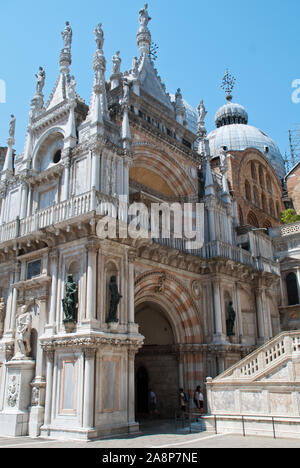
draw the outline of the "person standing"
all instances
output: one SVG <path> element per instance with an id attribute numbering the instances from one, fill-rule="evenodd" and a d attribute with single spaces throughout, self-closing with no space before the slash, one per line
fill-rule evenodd
<path id="1" fill-rule="evenodd" d="M 150 416 L 151 420 L 154 414 L 158 414 L 157 405 L 157 398 L 155 392 L 152 390 L 150 390 L 149 395 L 150 400 L 149 404 L 150 410 Z"/>
<path id="2" fill-rule="evenodd" d="M 196 391 L 195 389 L 194 400 L 196 406 L 200 411 L 203 410 L 204 406 L 204 398 L 201 390 L 201 386 L 197 386 Z"/>

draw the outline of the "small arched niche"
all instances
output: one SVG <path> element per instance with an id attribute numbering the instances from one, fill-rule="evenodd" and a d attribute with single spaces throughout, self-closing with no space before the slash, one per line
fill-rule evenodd
<path id="1" fill-rule="evenodd" d="M 106 299 L 105 314 L 104 320 L 107 321 L 109 314 L 111 296 L 110 291 L 110 287 L 109 289 L 111 279 L 112 277 L 116 277 L 119 290 L 120 294 L 122 294 L 120 291 L 119 277 L 119 273 L 117 265 L 113 262 L 109 261 L 105 266 L 105 283 L 106 291 L 105 289 L 106 294 L 105 295 Z"/>
<path id="2" fill-rule="evenodd" d="M 64 138 L 62 134 L 57 132 L 50 135 L 43 141 L 38 150 L 36 163 L 36 167 L 35 169 L 39 172 L 43 172 L 52 167 L 58 164 L 61 160 L 61 155 L 63 147 L 63 142 Z"/>

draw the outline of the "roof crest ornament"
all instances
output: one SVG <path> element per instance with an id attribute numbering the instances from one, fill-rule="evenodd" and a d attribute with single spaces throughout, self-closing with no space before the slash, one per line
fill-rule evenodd
<path id="1" fill-rule="evenodd" d="M 64 31 L 61 33 L 63 38 L 64 45 L 64 49 L 71 51 L 72 39 L 72 29 L 69 22 L 67 20 L 66 25 Z"/>
<path id="2" fill-rule="evenodd" d="M 148 10 L 148 4 L 146 3 L 143 8 L 139 11 L 139 20 L 140 26 L 137 35 L 137 43 L 140 50 L 140 55 L 142 56 L 146 55 L 149 56 L 151 47 L 151 34 L 148 28 L 148 23 L 150 22 L 151 18 L 149 15 Z"/>
<path id="3" fill-rule="evenodd" d="M 227 68 L 224 76 L 222 82 L 221 88 L 225 91 L 227 95 L 226 97 L 227 101 L 231 102 L 232 100 L 232 92 L 234 88 L 236 80 L 236 78 L 232 75 L 230 74 L 228 69 Z"/>

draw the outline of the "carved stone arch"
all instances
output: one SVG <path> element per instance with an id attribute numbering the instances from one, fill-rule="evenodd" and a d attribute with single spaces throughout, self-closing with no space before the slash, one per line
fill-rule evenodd
<path id="1" fill-rule="evenodd" d="M 82 268 L 80 263 L 77 259 L 71 258 L 70 258 L 66 260 L 66 276 L 69 274 L 71 274 L 73 278 L 74 281 L 78 284 L 79 284 L 80 274 Z"/>
<path id="2" fill-rule="evenodd" d="M 248 224 L 256 228 L 259 228 L 259 223 L 257 218 L 254 212 L 253 211 L 249 211 L 247 218 L 247 224 Z"/>
<path id="3" fill-rule="evenodd" d="M 168 299 L 157 294 L 151 294 L 147 295 L 144 295 L 135 302 L 135 307 L 137 308 L 144 303 L 153 303 L 162 309 L 165 314 L 172 329 L 174 337 L 176 344 L 180 344 L 184 342 L 184 335 L 183 330 L 180 326 L 180 322 L 175 320 L 174 316 L 171 314 L 172 304 Z"/>
<path id="4" fill-rule="evenodd" d="M 173 321 L 179 324 L 184 334 L 184 343 L 203 343 L 203 328 L 199 317 L 199 313 L 195 303 L 190 293 L 177 278 L 170 274 L 162 271 L 153 271 L 151 272 L 144 273 L 137 278 L 135 284 L 135 295 L 136 301 L 138 301 L 145 296 L 147 296 L 155 294 L 162 298 L 169 301 L 171 305 L 171 310 L 174 315 Z M 161 280 L 162 276 L 164 279 L 163 283 Z"/>
<path id="5" fill-rule="evenodd" d="M 40 155 L 39 154 L 41 148 L 46 142 L 49 138 L 53 137 L 54 138 L 56 134 L 61 136 L 62 140 L 64 140 L 65 136 L 65 132 L 62 127 L 54 127 L 50 129 L 49 129 L 39 137 L 39 138 L 35 144 L 34 147 L 32 154 L 32 169 L 35 171 L 39 172 L 38 160 Z"/>
<path id="6" fill-rule="evenodd" d="M 172 157 L 166 152 L 160 149 L 150 147 L 145 144 L 144 146 L 140 145 L 134 148 L 134 157 L 132 167 L 132 169 L 139 167 L 140 168 L 146 168 L 153 172 L 159 174 L 169 182 L 169 186 L 174 190 L 177 197 L 186 197 L 195 195 L 197 189 L 195 183 L 184 168 Z"/>

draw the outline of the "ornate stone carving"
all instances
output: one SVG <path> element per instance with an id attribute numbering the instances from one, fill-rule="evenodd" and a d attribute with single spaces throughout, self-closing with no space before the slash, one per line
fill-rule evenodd
<path id="1" fill-rule="evenodd" d="M 62 33 L 63 40 L 64 44 L 64 49 L 68 49 L 69 50 L 71 49 L 72 41 L 72 29 L 69 22 L 66 22 L 66 25 L 64 30 Z"/>
<path id="2" fill-rule="evenodd" d="M 10 376 L 8 386 L 7 403 L 9 407 L 14 408 L 17 404 L 17 402 L 19 394 L 19 386 L 18 381 L 16 376 Z"/>
<path id="3" fill-rule="evenodd" d="M 30 339 L 32 326 L 32 317 L 30 313 L 26 312 L 27 306 L 23 306 L 21 315 L 17 318 L 16 325 L 16 353 L 13 360 L 18 360 L 27 359 L 31 351 Z"/>
<path id="4" fill-rule="evenodd" d="M 38 386 L 34 386 L 32 389 L 31 405 L 34 406 L 39 406 L 40 402 L 40 388 Z"/>
<path id="5" fill-rule="evenodd" d="M 158 285 L 155 289 L 155 292 L 158 293 L 163 293 L 165 288 L 165 283 L 167 279 L 165 272 L 159 277 Z"/>
<path id="6" fill-rule="evenodd" d="M 76 90 L 75 92 L 76 85 L 76 81 L 74 76 L 72 76 L 69 81 L 68 84 L 68 97 L 69 101 L 74 102 L 76 98 Z"/>
<path id="7" fill-rule="evenodd" d="M 101 51 L 103 50 L 104 40 L 104 33 L 102 28 L 102 24 L 100 22 L 97 27 L 96 27 L 94 31 L 95 35 L 95 39 L 97 47 L 97 49 Z"/>
<path id="8" fill-rule="evenodd" d="M 11 119 L 9 127 L 9 136 L 11 140 L 14 140 L 15 136 L 16 119 L 14 115 L 11 115 Z"/>
<path id="9" fill-rule="evenodd" d="M 140 32 L 148 30 L 147 29 L 148 23 L 150 22 L 151 18 L 148 13 L 148 4 L 145 4 L 143 9 L 141 9 L 139 13 L 139 18 L 140 28 L 139 30 Z"/>
<path id="10" fill-rule="evenodd" d="M 117 75 L 120 74 L 120 69 L 122 60 L 121 59 L 119 55 L 120 55 L 120 51 L 117 51 L 115 55 L 112 58 L 113 68 L 112 73 L 113 75 Z"/>
<path id="11" fill-rule="evenodd" d="M 37 74 L 35 75 L 37 79 L 36 88 L 36 94 L 40 96 L 42 96 L 42 93 L 45 83 L 46 74 L 43 68 L 39 66 L 39 70 Z"/>

